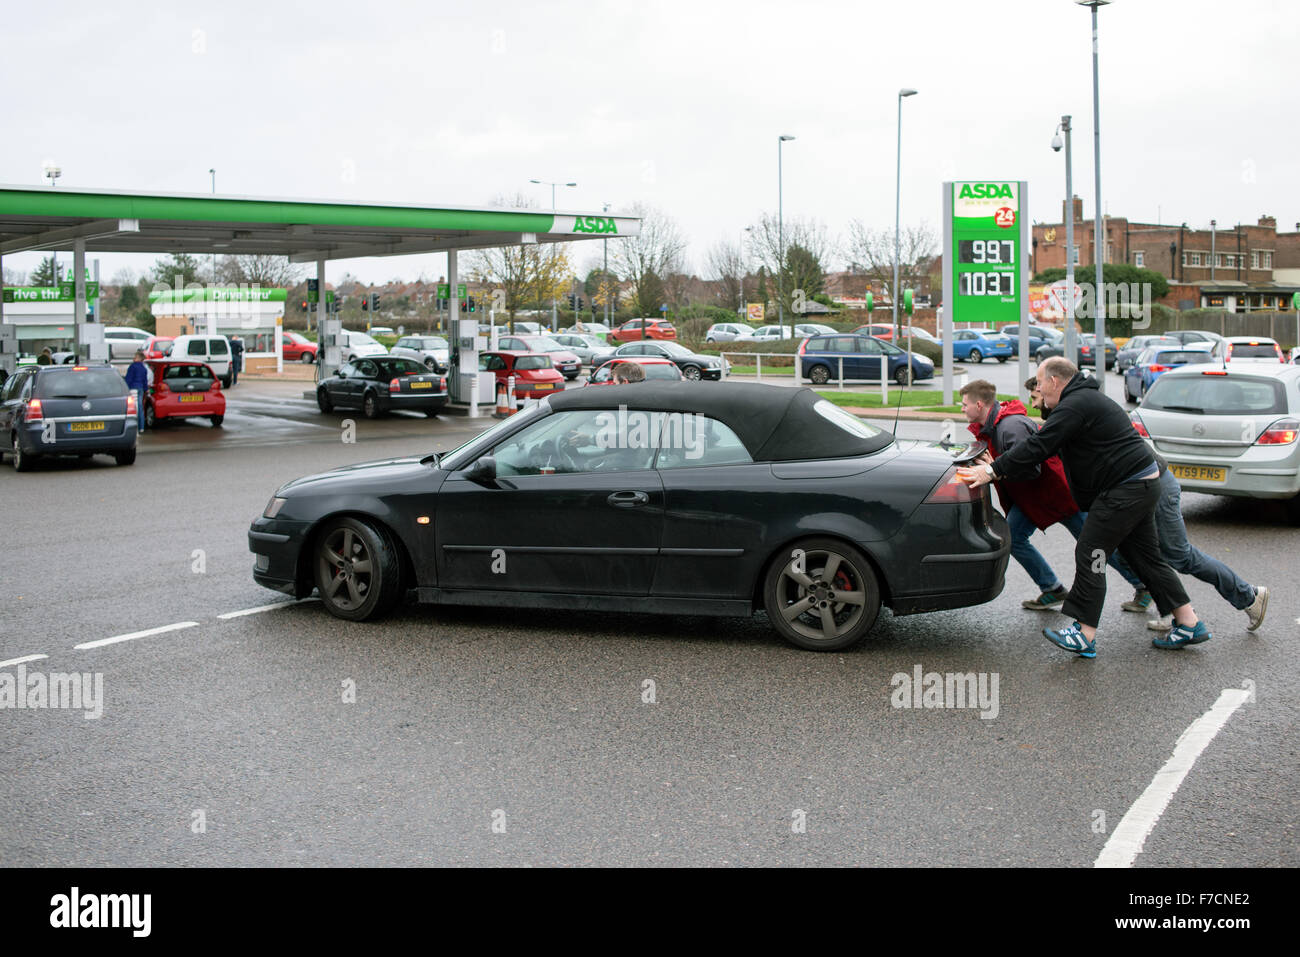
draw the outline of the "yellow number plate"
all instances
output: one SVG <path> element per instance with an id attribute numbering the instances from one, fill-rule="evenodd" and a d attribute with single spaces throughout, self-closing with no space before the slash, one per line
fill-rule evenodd
<path id="1" fill-rule="evenodd" d="M 1182 465 L 1170 464 L 1169 469 L 1176 478 L 1199 481 L 1226 482 L 1226 469 L 1221 467 Z"/>
<path id="2" fill-rule="evenodd" d="M 432 384 L 429 382 L 420 381 L 416 382 L 411 382 L 409 387 L 413 390 L 418 389 L 430 389 Z"/>
<path id="3" fill-rule="evenodd" d="M 181 402 L 203 402 L 203 394 L 183 394 L 179 397 Z"/>
<path id="4" fill-rule="evenodd" d="M 69 423 L 69 431 L 74 432 L 82 432 L 101 431 L 105 429 L 105 423 L 101 421 L 91 422 L 86 422 L 75 422 Z"/>

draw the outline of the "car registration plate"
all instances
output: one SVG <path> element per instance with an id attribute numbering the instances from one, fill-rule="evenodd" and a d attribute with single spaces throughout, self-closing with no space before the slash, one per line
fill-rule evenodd
<path id="1" fill-rule="evenodd" d="M 183 394 L 179 397 L 181 402 L 199 402 L 203 401 L 203 394 Z"/>
<path id="2" fill-rule="evenodd" d="M 551 390 L 556 387 L 554 383 L 539 383 L 533 387 L 535 391 L 547 390 Z"/>
<path id="3" fill-rule="evenodd" d="M 418 389 L 430 389 L 432 384 L 430 382 L 422 381 L 418 381 L 416 382 L 411 382 L 409 387 L 413 390 Z"/>
<path id="4" fill-rule="evenodd" d="M 82 432 L 103 431 L 106 427 L 104 421 L 83 421 L 69 423 L 69 432 Z"/>
<path id="5" fill-rule="evenodd" d="M 1221 482 L 1226 482 L 1226 469 L 1222 467 L 1213 467 L 1193 465 L 1170 464 L 1169 469 L 1176 478 L 1198 481 Z"/>

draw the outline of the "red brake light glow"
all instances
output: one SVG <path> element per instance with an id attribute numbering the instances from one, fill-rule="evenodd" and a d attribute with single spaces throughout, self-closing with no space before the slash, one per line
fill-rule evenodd
<path id="1" fill-rule="evenodd" d="M 926 503 L 952 504 L 957 503 L 967 503 L 975 501 L 984 494 L 984 486 L 977 490 L 973 489 L 958 476 L 957 466 L 950 468 L 941 481 L 925 500 Z"/>
<path id="2" fill-rule="evenodd" d="M 1226 376 L 1227 374 L 1226 370 L 1205 370 L 1200 374 L 1207 375 Z"/>
<path id="3" fill-rule="evenodd" d="M 1148 368 L 1150 372 L 1165 372 L 1171 370 L 1170 366 L 1155 364 L 1151 364 Z"/>
<path id="4" fill-rule="evenodd" d="M 394 377 L 389 384 L 389 389 L 390 393 L 400 391 L 400 378 Z"/>
<path id="5" fill-rule="evenodd" d="M 1151 438 L 1137 414 L 1131 414 L 1131 419 L 1133 426 L 1140 436 L 1144 438 Z"/>
<path id="6" fill-rule="evenodd" d="M 1294 443 L 1300 435 L 1300 421 L 1293 418 L 1285 418 L 1272 423 L 1256 440 L 1255 445 L 1284 445 Z"/>
<path id="7" fill-rule="evenodd" d="M 43 419 L 42 403 L 40 399 L 34 398 L 28 400 L 24 417 L 24 421 L 35 421 Z"/>
<path id="8" fill-rule="evenodd" d="M 133 416 L 138 414 L 138 408 L 135 394 L 132 392 L 127 395 L 127 403 L 126 414 Z"/>

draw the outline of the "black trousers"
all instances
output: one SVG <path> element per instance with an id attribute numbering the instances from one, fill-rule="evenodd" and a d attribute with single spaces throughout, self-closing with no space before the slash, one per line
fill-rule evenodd
<path id="1" fill-rule="evenodd" d="M 1065 614 L 1093 627 L 1099 623 L 1106 593 L 1105 568 L 1111 554 L 1116 549 L 1140 577 L 1151 594 L 1161 616 L 1170 615 L 1173 609 L 1190 602 L 1177 573 L 1161 558 L 1155 522 L 1155 513 L 1161 490 L 1159 479 L 1125 483 L 1105 491 L 1093 501 L 1075 547 L 1076 572 L 1072 587 L 1062 609 Z"/>

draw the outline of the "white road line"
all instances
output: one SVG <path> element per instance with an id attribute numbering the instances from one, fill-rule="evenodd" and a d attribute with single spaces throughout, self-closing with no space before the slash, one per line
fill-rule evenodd
<path id="1" fill-rule="evenodd" d="M 1249 699 L 1251 692 L 1244 689 L 1224 689 L 1211 709 L 1196 720 L 1178 739 L 1172 756 L 1157 773 L 1151 783 L 1120 821 L 1093 866 L 1122 868 L 1131 867 L 1148 837 L 1198 757 L 1241 705 Z"/>
<path id="2" fill-rule="evenodd" d="M 115 636 L 75 645 L 74 650 L 87 650 L 112 644 L 179 630 L 197 626 L 199 623 L 195 621 L 186 621 L 132 633 Z"/>
<path id="3" fill-rule="evenodd" d="M 296 606 L 309 602 L 318 601 L 314 596 L 298 601 L 279 602 L 238 611 L 221 614 L 216 617 L 220 620 L 227 620 L 274 610 L 281 608 Z"/>
<path id="4" fill-rule="evenodd" d="M 42 654 L 36 654 L 4 661 L 0 661 L 0 668 L 20 665 L 29 662 L 48 658 L 48 655 Z"/>

